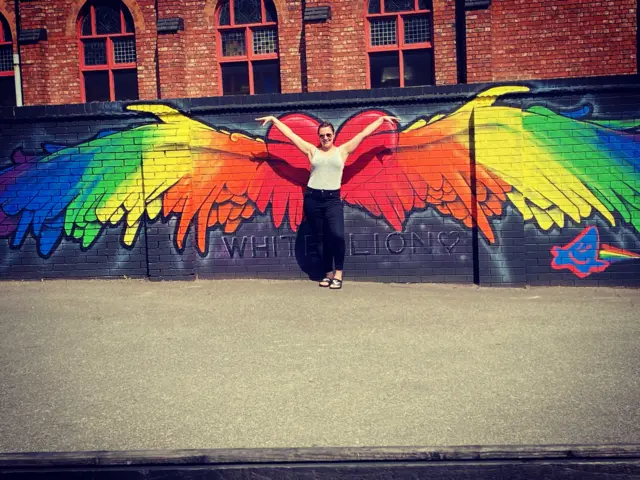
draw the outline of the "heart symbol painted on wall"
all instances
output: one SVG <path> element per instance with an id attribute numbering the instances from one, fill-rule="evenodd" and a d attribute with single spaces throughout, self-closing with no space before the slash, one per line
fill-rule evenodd
<path id="1" fill-rule="evenodd" d="M 350 155 L 345 164 L 345 177 L 342 182 L 346 183 L 356 172 L 349 172 L 349 167 L 358 160 L 361 156 L 384 149 L 389 151 L 396 148 L 398 140 L 397 125 L 386 122 L 372 134 L 364 138 L 357 149 Z M 281 160 L 289 165 L 309 171 L 309 160 L 297 147 L 276 128 L 270 128 L 267 133 L 267 148 L 270 156 Z M 348 141 L 381 116 L 386 115 L 386 112 L 375 110 L 366 110 L 345 120 L 337 129 L 334 141 L 335 145 L 339 146 Z M 303 113 L 289 113 L 279 117 L 281 121 L 295 132 L 299 137 L 313 145 L 318 145 L 318 128 L 320 120 Z"/>
<path id="2" fill-rule="evenodd" d="M 450 255 L 455 246 L 459 243 L 461 239 L 459 233 L 456 231 L 449 232 L 439 232 L 438 237 L 437 236 L 439 242 L 447 251 Z"/>

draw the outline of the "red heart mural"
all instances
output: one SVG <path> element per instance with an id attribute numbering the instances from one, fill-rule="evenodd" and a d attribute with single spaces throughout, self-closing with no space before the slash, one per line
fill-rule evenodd
<path id="1" fill-rule="evenodd" d="M 364 139 L 346 161 L 343 176 L 342 195 L 344 200 L 351 204 L 365 208 L 373 215 L 378 216 L 384 215 L 394 228 L 400 229 L 404 218 L 404 208 L 398 193 L 411 188 L 406 176 L 397 166 L 393 154 L 398 142 L 398 132 L 395 124 L 385 122 L 375 132 Z M 274 170 L 281 176 L 302 187 L 306 186 L 310 170 L 309 159 L 276 128 L 272 127 L 267 133 L 267 148 Z M 339 146 L 347 142 L 377 119 L 387 113 L 377 110 L 367 110 L 348 119 L 336 130 L 335 145 Z M 279 119 L 304 140 L 314 145 L 319 144 L 317 131 L 321 121 L 307 115 L 297 113 L 285 115 Z"/>

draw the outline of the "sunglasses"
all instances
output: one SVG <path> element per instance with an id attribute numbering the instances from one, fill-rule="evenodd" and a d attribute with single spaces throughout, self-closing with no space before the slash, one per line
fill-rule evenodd
<path id="1" fill-rule="evenodd" d="M 319 134 L 319 137 L 322 138 L 330 138 L 334 135 L 332 134 Z"/>

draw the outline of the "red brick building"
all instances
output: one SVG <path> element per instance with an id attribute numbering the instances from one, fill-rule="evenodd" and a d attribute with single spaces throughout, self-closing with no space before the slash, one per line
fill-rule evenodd
<path id="1" fill-rule="evenodd" d="M 237 94 L 310 92 L 374 88 L 382 86 L 447 85 L 461 81 L 476 82 L 634 74 L 638 71 L 636 0 L 615 0 L 591 2 L 580 0 L 467 0 L 464 18 L 460 15 L 461 2 L 450 0 L 163 0 L 0 0 L 0 94 L 3 104 L 14 104 L 15 71 L 11 55 L 18 52 L 24 105 L 77 103 L 86 101 L 200 97 Z"/>

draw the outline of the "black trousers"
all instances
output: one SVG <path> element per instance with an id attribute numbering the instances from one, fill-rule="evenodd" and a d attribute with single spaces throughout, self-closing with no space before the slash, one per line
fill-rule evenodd
<path id="1" fill-rule="evenodd" d="M 328 273 L 334 270 L 334 261 L 336 270 L 343 270 L 345 254 L 344 219 L 343 204 L 340 197 L 340 190 L 318 190 L 307 187 L 305 192 L 303 205 L 304 213 L 318 246 L 318 253 L 322 261 L 324 272 Z"/>

